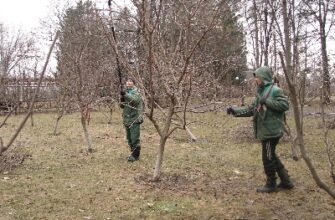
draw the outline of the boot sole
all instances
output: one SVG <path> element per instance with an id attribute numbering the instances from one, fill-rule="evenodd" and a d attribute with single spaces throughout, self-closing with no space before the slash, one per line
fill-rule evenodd
<path id="1" fill-rule="evenodd" d="M 256 192 L 261 193 L 271 193 L 278 192 L 278 191 L 277 187 L 275 190 L 271 191 L 263 191 L 256 189 Z"/>
<path id="2" fill-rule="evenodd" d="M 277 187 L 278 190 L 291 190 L 295 187 L 294 186 L 292 187 Z"/>

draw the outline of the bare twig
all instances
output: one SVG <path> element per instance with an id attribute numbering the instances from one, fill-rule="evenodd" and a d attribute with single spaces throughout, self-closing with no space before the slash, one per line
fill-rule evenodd
<path id="1" fill-rule="evenodd" d="M 59 35 L 59 31 L 57 31 L 55 35 L 54 39 L 49 49 L 49 50 L 45 63 L 38 82 L 37 86 L 30 105 L 28 112 L 15 132 L 9 141 L 9 143 L 5 146 L 3 146 L 0 150 L 0 155 L 8 149 L 13 143 L 25 125 L 26 122 L 32 113 L 33 111 L 33 107 L 36 100 L 37 95 L 39 92 L 40 86 L 46 70 L 50 57 Z"/>
<path id="2" fill-rule="evenodd" d="M 11 108 L 9 112 L 7 114 L 5 118 L 1 124 L 0 125 L 0 129 L 4 124 L 5 126 L 6 122 L 10 116 L 11 116 L 14 111 L 16 111 L 16 110 L 20 104 L 20 102 L 19 102 L 13 107 L 15 108 Z"/>

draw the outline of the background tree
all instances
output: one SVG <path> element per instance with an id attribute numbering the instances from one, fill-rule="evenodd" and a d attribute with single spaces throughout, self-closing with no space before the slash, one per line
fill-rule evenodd
<path id="1" fill-rule="evenodd" d="M 303 134 L 304 134 L 303 129 L 303 122 L 301 112 L 299 108 L 298 97 L 297 92 L 292 79 L 292 69 L 291 52 L 291 48 L 290 27 L 289 20 L 288 5 L 287 0 L 282 0 L 282 8 L 283 22 L 285 49 L 285 53 L 280 53 L 281 61 L 290 93 L 290 97 L 293 107 L 294 116 L 297 134 L 298 145 L 299 145 L 302 156 L 308 167 L 314 179 L 318 186 L 326 191 L 330 195 L 335 199 L 335 192 L 320 179 L 313 164 L 306 151 L 305 146 Z"/>
<path id="2" fill-rule="evenodd" d="M 14 142 L 21 131 L 24 127 L 28 119 L 32 113 L 33 111 L 34 104 L 36 100 L 42 81 L 48 65 L 51 54 L 55 45 L 56 41 L 58 38 L 59 32 L 56 32 L 55 38 L 54 39 L 51 45 L 45 62 L 38 81 L 37 86 L 30 103 L 28 111 L 26 115 L 21 122 L 18 127 L 9 140 L 7 144 L 4 144 L 4 143 L 1 136 L 0 139 L 0 156 L 6 151 L 9 149 Z"/>
<path id="3" fill-rule="evenodd" d="M 89 112 L 93 104 L 102 95 L 101 92 L 107 86 L 105 82 L 109 82 L 108 77 L 110 76 L 109 55 L 110 51 L 106 48 L 104 38 L 100 35 L 99 31 L 96 27 L 97 22 L 91 1 L 79 1 L 76 6 L 67 9 L 65 14 L 60 23 L 61 33 L 57 54 L 58 68 L 56 80 L 61 89 L 66 91 L 62 94 L 72 95 L 81 114 L 81 121 L 89 153 L 93 148 L 91 138 L 88 129 L 89 117 Z"/>
<path id="4" fill-rule="evenodd" d="M 296 127 L 296 137 L 293 142 L 292 147 L 293 156 L 297 156 L 294 145 L 299 145 L 302 156 L 305 161 L 318 185 L 332 195 L 334 193 L 319 178 L 313 165 L 305 149 L 303 132 L 305 105 L 307 104 L 319 94 L 320 81 L 324 89 L 324 75 L 320 73 L 320 68 L 324 71 L 326 64 L 318 57 L 327 57 L 323 55 L 319 56 L 323 46 L 317 43 L 320 39 L 319 28 L 315 28 L 314 26 L 320 27 L 318 18 L 327 19 L 331 18 L 331 9 L 333 5 L 328 1 L 307 1 L 303 0 L 277 1 L 255 0 L 251 2 L 245 1 L 245 18 L 247 22 L 248 37 L 252 43 L 252 61 L 253 67 L 255 63 L 259 65 L 266 65 L 265 58 L 267 53 L 265 45 L 269 45 L 269 60 L 268 64 L 273 70 L 277 78 L 282 78 L 280 73 L 285 73 L 285 81 L 281 80 L 280 86 L 284 88 L 288 88 L 289 94 L 291 100 Z M 331 145 L 325 134 L 325 141 L 329 153 Z M 331 31 L 332 23 L 327 24 L 328 30 L 326 35 Z M 272 31 L 271 36 L 267 34 L 266 29 Z M 319 72 L 323 79 L 318 81 L 318 76 Z M 321 11 L 315 10 L 321 7 Z M 325 16 L 327 10 L 329 14 Z M 266 15 L 271 15 L 267 19 Z M 281 56 L 277 56 L 280 51 Z M 277 60 L 281 61 L 280 65 Z"/>
<path id="5" fill-rule="evenodd" d="M 27 35 L 19 30 L 15 30 L 10 33 L 8 29 L 4 25 L 0 23 L 0 102 L 2 102 L 13 105 L 17 105 L 19 100 L 17 99 L 20 98 L 12 95 L 9 95 L 5 85 L 13 79 L 19 76 L 23 73 L 27 72 L 28 67 L 31 67 L 33 57 L 36 56 L 36 50 L 34 38 Z"/>
<path id="6" fill-rule="evenodd" d="M 5 77 L 13 73 L 14 68 L 18 66 L 21 63 L 30 58 L 32 54 L 30 54 L 35 48 L 35 43 L 32 37 L 29 37 L 20 30 L 14 32 L 14 33 L 10 34 L 4 25 L 0 23 L 0 71 L 1 77 Z"/>
<path id="7" fill-rule="evenodd" d="M 324 97 L 322 98 L 325 103 L 328 104 L 330 103 L 331 91 L 330 86 L 331 82 L 330 73 L 329 59 L 328 55 L 327 40 L 331 29 L 335 23 L 335 18 L 334 20 L 335 12 L 335 0 L 319 0 L 315 1 L 307 0 L 302 1 L 307 7 L 305 13 L 307 19 L 309 19 L 311 26 L 315 23 L 319 26 L 316 29 L 321 47 L 322 72 L 322 87 L 324 91 L 323 93 Z"/>
<path id="8" fill-rule="evenodd" d="M 272 1 L 266 0 L 253 0 L 252 2 L 248 1 L 244 1 L 244 9 L 245 19 L 246 23 L 245 28 L 248 33 L 251 42 L 253 59 L 251 61 L 254 69 L 262 65 L 269 65 L 270 48 L 273 36 L 274 24 L 274 15 L 275 11 L 274 7 L 271 7 L 271 4 L 276 4 Z"/>
<path id="9" fill-rule="evenodd" d="M 164 151 L 167 140 L 176 129 L 185 129 L 187 124 L 187 113 L 195 110 L 203 95 L 207 93 L 208 86 L 200 87 L 205 79 L 208 83 L 212 80 L 223 79 L 222 74 L 235 74 L 245 66 L 243 34 L 231 9 L 231 1 L 207 1 L 199 0 L 195 2 L 186 0 L 180 1 L 143 1 L 133 1 L 136 11 L 134 18 L 137 26 L 136 55 L 141 55 L 135 58 L 135 65 L 129 65 L 127 58 L 122 50 L 122 46 L 116 44 L 115 40 L 108 31 L 103 22 L 100 22 L 109 40 L 110 45 L 114 52 L 120 56 L 122 64 L 129 74 L 136 79 L 144 97 L 147 117 L 153 124 L 160 137 L 153 179 L 157 181 L 160 177 Z M 219 65 L 223 68 L 216 71 L 216 77 L 211 78 L 210 71 Z M 233 44 L 230 48 L 221 41 L 228 40 Z M 230 65 L 231 69 L 227 70 L 222 65 Z M 220 46 L 225 47 L 221 52 Z M 220 33 L 224 36 L 216 36 Z M 205 57 L 208 52 L 208 58 Z"/>

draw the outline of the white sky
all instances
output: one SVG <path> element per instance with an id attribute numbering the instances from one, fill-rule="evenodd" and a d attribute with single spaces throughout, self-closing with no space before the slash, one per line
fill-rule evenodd
<path id="1" fill-rule="evenodd" d="M 74 5 L 79 0 L 0 0 L 0 24 L 3 24 L 8 31 L 14 34 L 17 30 L 21 30 L 25 33 L 36 33 L 40 32 L 46 34 L 46 30 L 41 29 L 41 21 L 46 20 L 49 24 L 48 19 L 54 15 L 56 6 L 60 6 L 61 9 L 65 5 Z M 131 0 L 112 0 L 113 4 L 112 5 L 113 11 L 117 8 L 124 7 L 124 5 L 130 5 Z M 48 52 L 50 44 L 49 40 L 45 40 L 39 39 L 38 43 L 38 47 L 41 48 L 43 54 Z M 106 9 L 108 8 L 107 0 L 92 0 L 99 8 Z M 56 65 L 55 60 L 52 58 L 49 65 L 53 69 Z M 44 36 L 45 39 L 50 39 L 52 33 L 49 33 L 48 36 Z"/>
<path id="2" fill-rule="evenodd" d="M 64 4 L 65 2 L 69 2 L 73 5 L 78 0 L 0 0 L 0 23 L 4 23 L 5 27 L 14 30 L 20 29 L 26 32 L 37 30 L 40 25 L 41 20 L 45 19 L 48 15 L 53 13 L 53 9 L 51 7 L 59 3 Z M 114 9 L 116 7 L 122 7 L 125 5 L 130 5 L 131 0 L 112 0 Z M 92 0 L 92 2 L 96 3 L 99 7 L 104 8 L 108 8 L 107 4 L 108 0 Z M 329 54 L 332 61 L 335 55 L 335 50 L 331 49 Z M 332 41 L 327 45 L 332 49 Z"/>
<path id="3" fill-rule="evenodd" d="M 48 13 L 52 13 L 51 5 L 55 5 L 54 2 L 68 2 L 73 3 L 78 2 L 75 0 L 0 0 L 0 23 L 2 23 L 6 26 L 10 28 L 15 28 L 15 29 L 19 28 L 23 30 L 29 31 L 32 29 L 39 27 L 40 21 L 47 17 Z M 129 4 L 130 0 L 113 0 L 117 5 L 113 4 L 113 7 L 120 6 L 127 4 Z M 91 1 L 97 3 L 97 5 L 101 5 L 103 8 L 107 8 L 109 6 L 107 4 L 108 0 L 93 0 Z"/>
<path id="4" fill-rule="evenodd" d="M 29 30 L 39 25 L 39 20 L 46 16 L 49 10 L 48 7 L 49 0 L 0 0 L 0 22 L 4 23 L 6 27 L 7 26 L 11 28 L 19 28 L 25 30 Z"/>

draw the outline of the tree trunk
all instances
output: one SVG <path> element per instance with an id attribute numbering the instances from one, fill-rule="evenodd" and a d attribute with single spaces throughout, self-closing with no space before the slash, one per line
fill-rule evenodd
<path id="1" fill-rule="evenodd" d="M 166 116 L 164 124 L 164 127 L 163 131 L 159 132 L 160 134 L 160 142 L 158 150 L 157 155 L 154 173 L 153 177 L 153 181 L 158 181 L 160 177 L 161 172 L 161 168 L 163 159 L 163 155 L 166 142 L 170 134 L 171 134 L 170 129 L 171 125 L 172 117 L 174 114 L 175 101 L 175 97 L 171 95 L 170 99 L 171 103 L 170 104 L 168 113 Z"/>
<path id="2" fill-rule="evenodd" d="M 269 66 L 269 47 L 271 35 L 270 30 L 268 28 L 268 7 L 269 3 L 268 0 L 265 1 L 264 16 L 264 23 L 263 21 L 264 29 L 264 63 L 265 66 Z"/>
<path id="3" fill-rule="evenodd" d="M 157 154 L 155 166 L 153 178 L 153 181 L 158 181 L 160 177 L 161 172 L 161 168 L 163 160 L 163 156 L 166 143 L 167 139 L 167 137 L 161 137 L 159 146 Z"/>
<path id="4" fill-rule="evenodd" d="M 324 97 L 322 98 L 324 102 L 324 104 L 329 104 L 330 102 L 331 91 L 330 90 L 330 84 L 329 65 L 328 58 L 326 41 L 326 37 L 324 25 L 323 26 L 321 20 L 320 22 L 320 34 L 321 44 L 322 60 L 323 78 L 323 88 L 324 92 L 323 93 Z"/>
<path id="5" fill-rule="evenodd" d="M 34 124 L 33 111 L 30 115 L 31 128 L 32 127 L 34 127 Z"/>
<path id="6" fill-rule="evenodd" d="M 56 135 L 57 135 L 58 125 L 61 118 L 63 117 L 64 113 L 64 109 L 63 107 L 61 111 L 58 115 L 55 123 L 53 134 Z"/>
<path id="7" fill-rule="evenodd" d="M 321 107 L 322 123 L 323 130 L 324 142 L 326 148 L 327 156 L 329 167 L 329 174 L 335 184 L 335 177 L 333 157 L 332 150 L 333 147 L 329 140 L 328 136 L 329 128 L 327 128 L 327 126 L 325 118 L 325 114 L 324 103 L 322 99 L 322 102 L 320 102 Z M 324 97 L 323 95 L 320 97 Z"/>
<path id="8" fill-rule="evenodd" d="M 83 128 L 86 144 L 87 142 L 88 152 L 92 153 L 91 152 L 93 151 L 91 138 L 88 131 L 85 115 L 84 114 L 82 110 L 81 117 L 81 123 Z"/>
<path id="9" fill-rule="evenodd" d="M 185 129 L 189 136 L 190 136 L 191 140 L 195 142 L 197 139 L 196 137 L 186 125 L 185 128 Z"/>
<path id="10" fill-rule="evenodd" d="M 260 66 L 260 59 L 259 42 L 259 29 L 258 24 L 257 5 L 256 0 L 253 0 L 253 14 L 255 29 L 255 43 L 254 45 L 256 53 L 255 56 L 255 61 L 256 63 L 254 68 L 256 68 Z"/>
<path id="11" fill-rule="evenodd" d="M 113 106 L 108 106 L 109 110 L 109 115 L 108 124 L 112 124 L 113 112 Z"/>
<path id="12" fill-rule="evenodd" d="M 301 119 L 301 113 L 299 107 L 298 98 L 296 88 L 292 82 L 291 54 L 291 49 L 289 27 L 289 20 L 287 10 L 287 0 L 282 0 L 283 15 L 283 19 L 285 42 L 285 57 L 286 65 L 285 65 L 283 56 L 284 55 L 280 54 L 283 68 L 288 85 L 291 95 L 291 101 L 293 106 L 294 118 L 296 127 L 298 144 L 303 158 L 312 175 L 313 178 L 318 186 L 325 191 L 335 199 L 335 192 L 330 189 L 319 177 L 317 173 L 313 164 L 307 154 L 305 148 L 303 134 L 303 122 Z"/>

